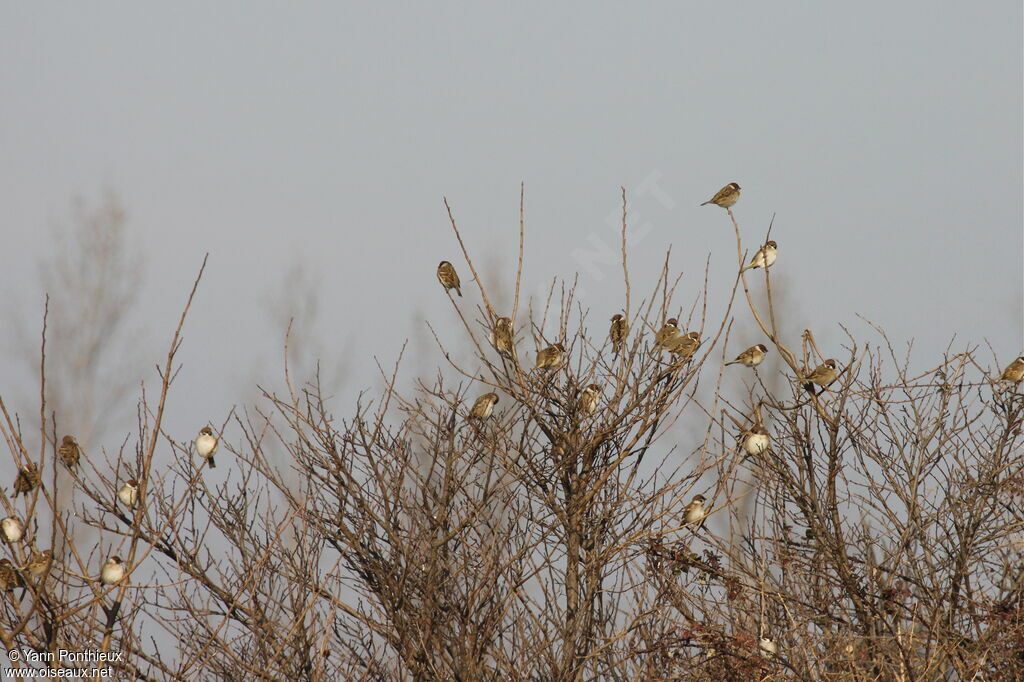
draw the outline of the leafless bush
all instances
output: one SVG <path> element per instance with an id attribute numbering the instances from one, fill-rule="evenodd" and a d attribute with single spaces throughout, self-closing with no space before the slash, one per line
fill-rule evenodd
<path id="1" fill-rule="evenodd" d="M 38 465 L 42 484 L 14 499 L 4 490 L 5 513 L 27 523 L 26 536 L 4 549 L 13 569 L 0 623 L 4 646 L 28 651 L 99 650 L 123 652 L 120 673 L 142 679 L 551 680 L 714 679 L 889 680 L 1014 679 L 1024 666 L 1021 585 L 1024 396 L 1016 384 L 994 381 L 973 350 L 948 354 L 930 370 L 913 375 L 880 329 L 871 341 L 849 337 L 844 349 L 819 349 L 813 333 L 785 339 L 777 327 L 770 270 L 742 270 L 748 259 L 736 221 L 737 273 L 724 314 L 708 317 L 707 282 L 675 277 L 666 257 L 654 290 L 640 296 L 631 290 L 623 195 L 622 298 L 599 311 L 582 309 L 570 281 L 535 306 L 520 300 L 521 247 L 510 310 L 495 310 L 453 216 L 451 223 L 464 257 L 463 297 L 452 298 L 461 327 L 432 331 L 445 367 L 410 393 L 397 389 L 399 365 L 381 372 L 387 389 L 361 398 L 350 416 L 337 418 L 317 379 L 265 392 L 258 405 L 212 425 L 221 438 L 215 471 L 195 451 L 193 434 L 168 434 L 162 427 L 187 305 L 161 370 L 159 395 L 141 395 L 137 442 L 107 462 L 96 443 L 82 442 L 71 510 L 55 506 L 58 437 L 43 401 L 38 433 L 27 435 L 4 406 L 2 430 L 15 467 Z M 775 364 L 723 369 L 734 324 L 759 328 Z M 839 357 L 835 382 L 809 391 L 803 386 L 815 365 Z M 124 559 L 129 575 L 111 586 L 99 582 L 100 565 L 113 553 Z M 534 370 L 534 352 L 559 344 L 565 362 Z M 27 569 L 35 552 L 56 549 L 50 572 L 35 576 Z M 620 345 L 609 338 L 609 316 L 621 312 L 630 329 Z M 128 506 L 116 496 L 128 478 L 138 481 L 137 502 Z M 722 388 L 725 371 L 744 373 L 743 393 Z M 463 361 L 447 350 L 457 334 L 475 351 Z M 769 448 L 744 447 L 750 434 L 768 435 Z M 669 318 L 680 319 L 678 336 L 658 336 Z M 699 494 L 709 515 L 704 520 L 687 505 Z M 286 460 L 267 455 L 271 445 L 290 454 Z M 733 302 L 747 305 L 734 323 Z M 688 435 L 670 445 L 684 422 Z"/>

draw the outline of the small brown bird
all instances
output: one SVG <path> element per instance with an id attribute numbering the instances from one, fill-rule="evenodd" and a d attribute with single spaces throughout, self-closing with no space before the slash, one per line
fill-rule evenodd
<path id="1" fill-rule="evenodd" d="M 0 559 L 0 591 L 10 591 L 15 587 L 20 587 L 24 585 L 21 575 L 20 575 L 8 558 Z"/>
<path id="2" fill-rule="evenodd" d="M 814 384 L 827 388 L 831 383 L 835 381 L 837 374 L 836 368 L 838 363 L 833 359 L 827 359 L 824 363 L 815 368 L 807 377 L 807 381 L 803 385 L 804 389 L 814 394 Z"/>
<path id="3" fill-rule="evenodd" d="M 11 516 L 3 519 L 0 523 L 0 529 L 4 540 L 8 543 L 12 544 L 21 540 L 24 535 L 24 525 L 19 518 Z"/>
<path id="4" fill-rule="evenodd" d="M 536 370 L 557 370 L 564 364 L 565 356 L 565 347 L 560 343 L 556 343 L 537 352 L 537 357 L 535 367 Z"/>
<path id="5" fill-rule="evenodd" d="M 32 555 L 24 567 L 24 569 L 35 581 L 45 577 L 51 567 L 53 559 L 53 551 L 48 549 L 42 552 L 33 551 Z"/>
<path id="6" fill-rule="evenodd" d="M 611 323 L 609 335 L 613 345 L 613 352 L 616 357 L 618 355 L 629 333 L 629 327 L 628 322 L 622 314 L 615 314 L 611 319 Z"/>
<path id="7" fill-rule="evenodd" d="M 767 658 L 772 658 L 777 655 L 778 649 L 772 638 L 766 636 L 760 638 L 759 647 L 761 656 Z"/>
<path id="8" fill-rule="evenodd" d="M 767 242 L 753 257 L 748 265 L 743 268 L 744 271 L 751 269 L 770 267 L 776 261 L 777 255 L 777 243 L 773 240 Z"/>
<path id="9" fill-rule="evenodd" d="M 134 479 L 130 479 L 118 490 L 117 495 L 118 500 L 123 504 L 129 507 L 134 507 L 138 498 L 138 492 L 139 486 L 138 481 Z"/>
<path id="10" fill-rule="evenodd" d="M 73 470 L 78 464 L 80 459 L 80 448 L 74 437 L 70 435 L 64 435 L 62 442 L 58 449 L 58 454 L 66 467 Z"/>
<path id="11" fill-rule="evenodd" d="M 692 357 L 700 345 L 700 336 L 699 332 L 693 331 L 673 341 L 672 345 L 668 348 L 669 352 L 675 356 L 677 361 L 685 361 Z"/>
<path id="12" fill-rule="evenodd" d="M 447 261 L 441 261 L 437 269 L 437 277 L 440 282 L 446 291 L 453 289 L 457 292 L 458 296 L 462 297 L 460 280 L 453 265 Z"/>
<path id="13" fill-rule="evenodd" d="M 691 503 L 686 506 L 683 511 L 683 518 L 684 524 L 701 524 L 708 514 L 707 510 L 703 505 L 705 499 L 703 495 L 696 495 Z"/>
<path id="14" fill-rule="evenodd" d="M 514 334 L 512 320 L 507 317 L 501 317 L 496 320 L 493 328 L 489 336 L 489 340 L 491 344 L 499 354 L 512 360 L 517 363 L 517 358 L 514 340 Z"/>
<path id="15" fill-rule="evenodd" d="M 747 349 L 740 354 L 732 361 L 725 363 L 725 367 L 734 364 L 740 364 L 747 367 L 756 367 L 764 360 L 768 351 L 767 347 L 762 344 L 758 344 Z"/>
<path id="16" fill-rule="evenodd" d="M 1009 364 L 1004 370 L 1000 377 L 999 381 L 1008 381 L 1014 383 L 1020 383 L 1024 377 L 1024 356 L 1021 356 Z"/>
<path id="17" fill-rule="evenodd" d="M 218 439 L 214 436 L 211 427 L 203 427 L 200 431 L 198 436 L 195 442 L 197 453 L 209 463 L 210 468 L 215 468 L 214 455 L 217 449 Z"/>
<path id="18" fill-rule="evenodd" d="M 117 556 L 112 556 L 102 565 L 100 580 L 102 584 L 109 585 L 113 585 L 119 583 L 125 576 L 126 571 L 125 566 L 121 558 Z"/>
<path id="19" fill-rule="evenodd" d="M 599 384 L 592 383 L 585 388 L 581 393 L 579 399 L 579 408 L 582 413 L 586 415 L 591 415 L 596 412 L 602 393 L 602 388 Z"/>
<path id="20" fill-rule="evenodd" d="M 770 443 L 770 439 L 765 429 L 760 425 L 755 425 L 749 431 L 745 433 L 742 439 L 742 446 L 747 453 L 752 456 L 757 456 L 762 454 L 768 450 Z"/>
<path id="21" fill-rule="evenodd" d="M 469 418 L 473 419 L 484 420 L 488 418 L 492 415 L 494 406 L 498 403 L 499 397 L 496 393 L 490 392 L 482 395 L 477 398 L 470 412 Z"/>
<path id="22" fill-rule="evenodd" d="M 14 498 L 21 494 L 27 494 L 40 484 L 40 475 L 38 469 L 35 464 L 30 463 L 21 467 L 14 481 Z"/>
<path id="23" fill-rule="evenodd" d="M 714 204 L 727 209 L 732 207 L 738 201 L 740 194 L 740 186 L 734 182 L 727 185 L 720 190 L 709 200 L 700 205 Z"/>
<path id="24" fill-rule="evenodd" d="M 655 347 L 663 349 L 667 349 L 672 346 L 681 331 L 676 318 L 669 318 L 655 335 Z"/>

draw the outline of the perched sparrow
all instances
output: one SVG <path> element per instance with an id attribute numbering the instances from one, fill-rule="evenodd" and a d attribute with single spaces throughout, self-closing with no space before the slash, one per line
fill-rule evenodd
<path id="1" fill-rule="evenodd" d="M 622 314 L 616 314 L 611 319 L 611 323 L 609 335 L 613 345 L 613 353 L 617 356 L 629 333 L 629 326 L 627 321 Z"/>
<path id="2" fill-rule="evenodd" d="M 758 344 L 749 348 L 741 353 L 732 361 L 725 363 L 725 367 L 732 364 L 741 364 L 747 367 L 756 367 L 764 360 L 768 351 L 767 347 L 762 344 Z"/>
<path id="3" fill-rule="evenodd" d="M 14 481 L 14 497 L 21 493 L 27 494 L 40 484 L 40 475 L 37 467 L 34 464 L 30 463 L 21 467 Z"/>
<path id="4" fill-rule="evenodd" d="M 673 341 L 667 350 L 674 355 L 677 356 L 677 360 L 682 361 L 688 360 L 696 351 L 700 344 L 700 336 L 699 332 L 693 331 Z"/>
<path id="5" fill-rule="evenodd" d="M 666 349 L 670 347 L 676 339 L 680 333 L 680 329 L 676 318 L 669 318 L 655 336 L 655 345 L 659 348 Z"/>
<path id="6" fill-rule="evenodd" d="M 70 435 L 64 435 L 62 442 L 58 449 L 58 454 L 66 467 L 72 470 L 79 463 L 80 455 L 80 449 L 74 437 Z"/>
<path id="7" fill-rule="evenodd" d="M 454 288 L 461 298 L 461 286 L 459 278 L 452 264 L 447 261 L 441 261 L 437 269 L 437 277 L 440 282 L 446 291 Z"/>
<path id="8" fill-rule="evenodd" d="M 511 318 L 506 317 L 501 317 L 496 320 L 492 331 L 489 336 L 489 340 L 491 344 L 499 353 L 499 354 L 512 360 L 517 361 L 516 352 L 514 342 L 514 335 Z"/>
<path id="9" fill-rule="evenodd" d="M 684 524 L 699 524 L 708 516 L 708 511 L 703 505 L 705 498 L 701 495 L 696 495 L 691 503 L 686 506 L 683 511 L 683 518 Z"/>
<path id="10" fill-rule="evenodd" d="M 138 498 L 138 491 L 139 483 L 134 479 L 130 479 L 117 491 L 117 497 L 120 502 L 129 507 L 134 507 Z"/>
<path id="11" fill-rule="evenodd" d="M 752 456 L 756 456 L 762 454 L 768 450 L 770 442 L 769 436 L 763 427 L 759 425 L 754 425 L 743 437 L 742 446 L 747 453 Z"/>
<path id="12" fill-rule="evenodd" d="M 581 393 L 579 399 L 579 408 L 582 413 L 586 415 L 591 415 L 595 413 L 597 409 L 600 400 L 602 389 L 600 385 L 592 383 L 585 388 Z"/>
<path id="13" fill-rule="evenodd" d="M 776 656 L 778 651 L 777 646 L 770 637 L 761 637 L 759 643 L 760 654 L 766 658 L 770 658 Z"/>
<path id="14" fill-rule="evenodd" d="M 218 439 L 214 436 L 211 427 L 203 427 L 200 431 L 195 443 L 198 454 L 208 461 L 210 468 L 215 468 L 214 454 L 217 448 Z"/>
<path id="15" fill-rule="evenodd" d="M 765 267 L 769 267 L 776 261 L 777 255 L 777 243 L 774 241 L 768 241 L 753 257 L 749 264 L 744 267 L 742 271 Z"/>
<path id="16" fill-rule="evenodd" d="M 727 209 L 732 207 L 738 201 L 740 194 L 740 186 L 734 182 L 727 185 L 720 190 L 709 200 L 700 205 L 714 204 Z"/>
<path id="17" fill-rule="evenodd" d="M 100 580 L 104 585 L 113 585 L 119 583 L 125 576 L 125 566 L 121 558 L 117 556 L 112 556 L 102 565 Z"/>
<path id="18" fill-rule="evenodd" d="M 540 370 L 558 370 L 564 363 L 565 349 L 561 343 L 557 343 L 541 350 L 537 352 L 537 357 L 535 369 Z"/>
<path id="19" fill-rule="evenodd" d="M 1009 381 L 1015 383 L 1021 382 L 1024 377 L 1024 356 L 1021 356 L 1009 364 L 1005 369 L 1000 377 L 999 381 Z"/>
<path id="20" fill-rule="evenodd" d="M 814 384 L 824 387 L 826 387 L 836 380 L 837 374 L 836 367 L 837 365 L 835 359 L 827 359 L 824 363 L 816 368 L 807 376 L 807 380 L 803 386 L 806 390 L 814 394 Z"/>
<path id="21" fill-rule="evenodd" d="M 0 530 L 5 541 L 12 544 L 21 540 L 24 535 L 24 525 L 17 517 L 8 517 L 0 521 Z"/>
<path id="22" fill-rule="evenodd" d="M 490 392 L 482 395 L 477 398 L 471 410 L 469 417 L 473 419 L 485 420 L 491 416 L 493 411 L 494 406 L 499 401 L 499 397 L 496 393 Z"/>
<path id="23" fill-rule="evenodd" d="M 45 576 L 49 571 L 51 567 L 53 559 L 53 551 L 48 549 L 42 552 L 33 552 L 28 562 L 24 568 L 32 578 L 37 580 Z"/>
<path id="24" fill-rule="evenodd" d="M 10 561 L 6 559 L 0 559 L 0 591 L 9 591 L 16 587 L 23 586 L 23 582 L 21 576 Z"/>

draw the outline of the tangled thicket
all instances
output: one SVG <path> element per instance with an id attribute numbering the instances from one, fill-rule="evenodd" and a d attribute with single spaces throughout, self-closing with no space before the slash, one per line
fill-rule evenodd
<path id="1" fill-rule="evenodd" d="M 737 275 L 725 315 L 712 321 L 698 304 L 685 320 L 673 300 L 679 285 L 666 260 L 656 287 L 637 304 L 630 285 L 623 195 L 622 300 L 602 311 L 579 311 L 571 286 L 527 314 L 520 307 L 521 246 L 512 310 L 495 310 L 464 245 L 475 289 L 452 301 L 473 354 L 460 361 L 435 332 L 446 368 L 409 394 L 398 390 L 393 372 L 382 394 L 362 401 L 346 419 L 335 418 L 316 380 L 273 394 L 244 413 L 224 416 L 216 475 L 196 455 L 192 442 L 161 429 L 187 306 L 162 369 L 160 394 L 140 399 L 137 439 L 106 455 L 100 444 L 83 442 L 80 465 L 68 471 L 58 455 L 60 415 L 40 409 L 41 428 L 30 434 L 4 404 L 2 429 L 15 471 L 35 464 L 42 482 L 20 497 L 3 490 L 4 514 L 26 522 L 24 538 L 5 546 L 0 636 L 8 650 L 120 650 L 119 674 L 139 679 L 452 680 L 921 680 L 1020 679 L 1024 665 L 1022 526 L 1024 394 L 1017 385 L 993 381 L 971 351 L 947 354 L 930 370 L 912 376 L 881 331 L 872 342 L 850 337 L 842 353 L 818 348 L 812 333 L 784 339 L 776 324 L 770 269 L 742 270 L 746 253 L 736 219 Z M 721 366 L 739 350 L 729 344 L 734 317 L 759 330 L 774 360 L 773 370 Z M 654 337 L 671 316 L 702 341 L 692 354 L 656 348 Z M 830 355 L 840 356 L 838 376 L 828 389 L 809 392 L 800 384 Z M 567 362 L 556 370 L 533 370 L 532 351 L 561 342 Z M 125 559 L 129 576 L 110 587 L 97 581 L 101 563 L 114 553 Z M 488 339 L 507 316 L 517 351 L 499 354 Z M 609 341 L 607 317 L 621 310 L 630 329 L 621 345 Z M 703 524 L 686 523 L 684 508 L 699 493 L 711 513 Z M 469 419 L 474 400 L 491 391 L 500 398 L 491 416 Z M 741 444 L 762 428 L 771 438 L 768 450 L 750 455 Z M 127 479 L 139 480 L 138 502 L 128 507 L 115 495 Z M 35 576 L 25 567 L 46 548 L 55 554 L 49 570 Z M 722 389 L 722 371 L 743 373 L 745 393 Z M 580 398 L 591 384 L 600 395 L 595 409 Z"/>

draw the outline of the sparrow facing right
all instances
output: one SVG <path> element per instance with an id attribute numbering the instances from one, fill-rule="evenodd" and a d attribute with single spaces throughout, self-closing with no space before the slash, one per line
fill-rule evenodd
<path id="1" fill-rule="evenodd" d="M 111 556 L 103 565 L 101 569 L 100 582 L 105 585 L 114 585 L 120 582 L 125 576 L 126 571 L 125 566 L 121 558 L 117 556 Z"/>
<path id="2" fill-rule="evenodd" d="M 49 571 L 51 567 L 53 559 L 53 551 L 49 549 L 42 552 L 38 552 L 34 551 L 24 568 L 33 579 L 38 580 L 44 577 Z"/>
<path id="3" fill-rule="evenodd" d="M 40 484 L 40 475 L 37 466 L 31 462 L 26 465 L 21 467 L 16 477 L 13 485 L 14 489 L 14 498 L 21 494 L 27 494 Z"/>
<path id="4" fill-rule="evenodd" d="M 669 352 L 677 357 L 677 361 L 684 361 L 692 357 L 700 345 L 700 332 L 694 331 L 674 340 L 668 348 Z"/>
<path id="5" fill-rule="evenodd" d="M 437 277 L 440 282 L 446 291 L 455 289 L 459 297 L 462 297 L 460 281 L 453 265 L 447 261 L 441 261 L 437 269 Z"/>
<path id="6" fill-rule="evenodd" d="M 703 505 L 705 499 L 703 495 L 696 495 L 691 503 L 686 506 L 683 511 L 683 520 L 685 525 L 694 524 L 699 524 L 707 517 L 708 513 L 707 509 Z"/>
<path id="7" fill-rule="evenodd" d="M 210 468 L 215 468 L 215 464 L 214 455 L 216 451 L 218 443 L 218 439 L 213 434 L 211 427 L 203 427 L 200 431 L 198 436 L 195 442 L 197 453 L 209 463 Z"/>
<path id="8" fill-rule="evenodd" d="M 579 399 L 579 407 L 581 412 L 586 415 L 591 415 L 596 412 L 602 393 L 602 387 L 596 383 L 592 383 L 585 388 L 581 393 Z"/>
<path id="9" fill-rule="evenodd" d="M 726 362 L 725 367 L 734 364 L 740 364 L 746 367 L 756 367 L 764 360 L 768 351 L 767 347 L 762 344 L 758 344 L 747 349 L 741 353 L 732 361 Z"/>
<path id="10" fill-rule="evenodd" d="M 827 389 L 827 386 L 834 382 L 837 376 L 836 366 L 838 365 L 834 359 L 827 359 L 824 363 L 815 368 L 807 377 L 807 379 L 803 386 L 806 390 L 814 394 L 814 383 Z"/>
<path id="11" fill-rule="evenodd" d="M 628 322 L 622 314 L 615 314 L 611 319 L 609 337 L 612 342 L 614 355 L 618 355 L 629 333 L 629 327 Z"/>
<path id="12" fill-rule="evenodd" d="M 777 256 L 777 243 L 771 239 L 760 249 L 756 253 L 751 260 L 749 264 L 744 267 L 742 271 L 764 267 L 767 268 L 775 263 Z"/>
<path id="13" fill-rule="evenodd" d="M 537 358 L 534 370 L 557 370 L 564 364 L 565 356 L 565 347 L 560 343 L 556 343 L 537 352 Z"/>
<path id="14" fill-rule="evenodd" d="M 58 453 L 64 465 L 70 469 L 74 469 L 80 461 L 80 448 L 74 437 L 70 435 L 64 435 L 62 442 L 58 449 Z"/>
<path id="15" fill-rule="evenodd" d="M 998 381 L 1008 381 L 1014 383 L 1018 383 L 1024 380 L 1024 356 L 1021 356 L 1009 364 L 1004 370 Z"/>
<path id="16" fill-rule="evenodd" d="M 4 539 L 7 543 L 12 544 L 21 540 L 24 535 L 24 524 L 17 518 L 12 516 L 3 519 L 0 523 L 0 528 Z"/>
<path id="17" fill-rule="evenodd" d="M 748 455 L 755 456 L 761 455 L 768 450 L 770 443 L 770 439 L 765 429 L 760 425 L 756 425 L 743 435 L 742 442 L 742 446 Z"/>
<path id="18" fill-rule="evenodd" d="M 499 354 L 517 363 L 517 357 L 514 342 L 514 333 L 511 319 L 507 317 L 501 317 L 496 320 L 493 328 L 489 335 L 489 340 L 491 344 Z"/>
<path id="19" fill-rule="evenodd" d="M 739 198 L 740 194 L 740 186 L 734 182 L 727 185 L 720 190 L 709 200 L 701 204 L 701 206 L 712 204 L 728 209 L 735 205 Z"/>
<path id="20" fill-rule="evenodd" d="M 490 417 L 492 414 L 494 406 L 499 401 L 499 397 L 495 392 L 490 392 L 482 395 L 477 398 L 470 412 L 469 418 L 472 419 L 484 420 Z"/>
<path id="21" fill-rule="evenodd" d="M 134 479 L 130 479 L 118 490 L 117 495 L 118 500 L 123 504 L 129 507 L 134 507 L 138 498 L 138 482 Z"/>
<path id="22" fill-rule="evenodd" d="M 676 318 L 669 318 L 655 335 L 655 347 L 662 349 L 667 349 L 672 346 L 681 331 Z"/>

